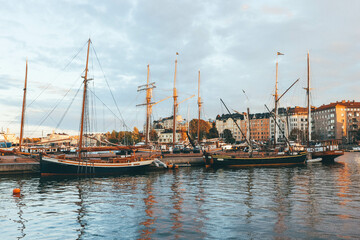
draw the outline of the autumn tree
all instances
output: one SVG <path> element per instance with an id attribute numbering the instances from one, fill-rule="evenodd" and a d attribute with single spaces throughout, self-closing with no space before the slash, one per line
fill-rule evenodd
<path id="1" fill-rule="evenodd" d="M 209 132 L 210 128 L 211 128 L 209 123 L 207 121 L 201 120 L 200 121 L 200 141 L 205 137 L 206 137 Z M 197 139 L 198 123 L 198 119 L 194 119 L 190 121 L 189 126 L 189 132 L 192 139 Z"/>
<path id="2" fill-rule="evenodd" d="M 139 131 L 137 127 L 134 127 L 133 131 L 132 133 L 134 142 L 137 143 L 141 141 L 141 136 Z"/>
<path id="3" fill-rule="evenodd" d="M 159 138 L 157 132 L 153 129 L 152 129 L 149 134 L 150 141 L 155 142 L 157 142 L 158 138 Z"/>

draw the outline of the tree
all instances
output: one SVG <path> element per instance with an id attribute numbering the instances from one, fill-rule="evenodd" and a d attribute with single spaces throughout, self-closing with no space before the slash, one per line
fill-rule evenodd
<path id="1" fill-rule="evenodd" d="M 355 135 L 355 139 L 356 141 L 360 141 L 360 129 L 356 131 Z"/>
<path id="2" fill-rule="evenodd" d="M 189 126 L 189 132 L 192 139 L 197 139 L 198 123 L 198 119 L 194 119 L 190 121 Z M 200 142 L 209 132 L 210 128 L 211 128 L 209 123 L 207 121 L 201 120 L 200 121 Z"/>
<path id="3" fill-rule="evenodd" d="M 290 131 L 289 140 L 294 141 L 304 142 L 306 141 L 306 137 L 304 132 L 301 130 L 297 128 L 293 128 L 291 132 Z"/>
<path id="4" fill-rule="evenodd" d="M 207 133 L 207 138 L 209 139 L 214 138 L 218 138 L 219 136 L 219 135 L 218 131 L 216 127 L 216 123 L 214 121 L 212 124 L 212 128 L 210 128 L 208 135 Z"/>
<path id="5" fill-rule="evenodd" d="M 235 142 L 235 140 L 232 135 L 231 131 L 229 129 L 225 129 L 223 132 L 223 137 L 226 143 L 231 143 L 231 144 Z"/>
<path id="6" fill-rule="evenodd" d="M 141 141 L 141 136 L 137 127 L 134 127 L 132 134 L 134 142 L 137 143 Z"/>
<path id="7" fill-rule="evenodd" d="M 157 132 L 153 129 L 152 129 L 149 134 L 150 141 L 156 142 L 158 139 L 159 138 Z"/>

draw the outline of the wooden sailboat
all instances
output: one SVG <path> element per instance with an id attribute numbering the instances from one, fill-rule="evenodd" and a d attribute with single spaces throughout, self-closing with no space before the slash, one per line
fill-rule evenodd
<path id="1" fill-rule="evenodd" d="M 306 87 L 307 95 L 307 115 L 308 113 L 307 144 L 308 150 L 311 154 L 311 157 L 315 159 L 316 158 L 321 158 L 323 162 L 334 162 L 335 158 L 340 157 L 338 156 L 344 155 L 344 151 L 342 150 L 337 149 L 337 145 L 335 142 L 337 141 L 324 141 L 322 142 L 322 146 L 318 147 L 310 147 L 311 137 L 311 116 L 310 95 L 310 60 L 309 51 L 307 54 L 307 89 Z"/>
<path id="2" fill-rule="evenodd" d="M 302 153 L 298 153 L 291 151 L 291 147 L 289 152 L 279 155 L 278 152 L 253 152 L 253 148 L 250 139 L 250 118 L 249 109 L 247 109 L 247 132 L 248 136 L 245 135 L 239 126 L 224 102 L 220 99 L 223 104 L 237 127 L 242 135 L 245 139 L 249 147 L 249 153 L 239 152 L 231 152 L 233 153 L 225 152 L 212 153 L 205 152 L 204 155 L 205 164 L 216 168 L 219 167 L 247 167 L 270 166 L 281 166 L 296 165 L 305 164 L 306 154 Z M 279 100 L 298 80 L 296 80 L 279 98 L 277 93 L 278 67 L 278 62 L 276 62 L 276 74 L 275 97 L 275 111 L 272 116 L 275 122 L 274 142 L 274 146 L 276 146 L 277 135 L 276 134 L 276 127 L 278 123 L 276 122 L 277 108 L 277 104 Z M 278 52 L 277 55 L 284 55 Z"/>
<path id="3" fill-rule="evenodd" d="M 277 166 L 300 165 L 305 163 L 306 154 L 293 152 L 283 153 L 285 154 L 280 155 L 276 152 L 253 152 L 253 148 L 249 138 L 244 136 L 246 135 L 243 132 L 240 128 L 235 119 L 233 119 L 240 132 L 245 138 L 247 143 L 249 147 L 249 153 L 241 152 L 220 152 L 212 153 L 204 152 L 204 158 L 206 166 L 211 166 L 216 168 L 227 167 L 231 168 L 234 167 L 249 167 L 272 166 Z M 248 128 L 247 132 L 250 133 L 250 121 L 248 120 Z M 233 117 L 225 104 L 224 105 L 229 113 L 231 118 Z M 251 117 L 248 115 L 248 119 Z"/>
<path id="4" fill-rule="evenodd" d="M 60 155 L 56 157 L 50 157 L 46 155 L 42 156 L 40 153 L 40 171 L 42 176 L 57 175 L 85 175 L 118 174 L 129 173 L 143 171 L 149 167 L 153 162 L 155 160 L 153 156 L 145 157 L 139 157 L 135 156 L 135 149 L 138 147 L 132 146 L 91 147 L 89 148 L 83 146 L 83 137 L 85 112 L 88 77 L 87 79 L 89 54 L 91 41 L 89 38 L 88 43 L 86 65 L 85 71 L 83 96 L 81 122 L 77 157 L 73 158 L 65 155 Z M 112 150 L 132 150 L 133 155 L 129 157 L 109 157 L 105 159 L 100 157 L 91 157 L 83 155 L 84 153 L 106 151 L 110 151 Z"/>

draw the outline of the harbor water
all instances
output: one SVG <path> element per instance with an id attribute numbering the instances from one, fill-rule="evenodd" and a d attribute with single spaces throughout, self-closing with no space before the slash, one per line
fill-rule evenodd
<path id="1" fill-rule="evenodd" d="M 351 239 L 360 238 L 360 153 L 347 153 L 332 164 L 316 163 L 293 167 L 226 169 L 213 170 L 200 167 L 155 171 L 144 174 L 113 177 L 69 178 L 42 178 L 37 175 L 0 176 L 0 239 L 261 239 Z M 21 197 L 12 196 L 13 188 L 21 188 Z"/>

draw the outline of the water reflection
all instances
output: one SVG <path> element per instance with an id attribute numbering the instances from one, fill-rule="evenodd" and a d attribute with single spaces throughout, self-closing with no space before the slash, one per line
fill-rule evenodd
<path id="1" fill-rule="evenodd" d="M 351 183 L 350 177 L 350 173 L 349 164 L 347 163 L 343 163 L 343 167 L 344 166 L 339 172 L 337 182 L 339 189 L 339 193 L 338 191 L 337 196 L 341 199 L 340 204 L 345 206 L 349 202 L 351 201 L 351 197 L 352 197 L 349 193 L 349 186 Z"/>
<path id="2" fill-rule="evenodd" d="M 154 213 L 154 211 L 153 207 L 155 203 L 157 203 L 153 194 L 153 178 L 148 178 L 144 189 L 144 193 L 147 197 L 143 199 L 143 200 L 145 204 L 145 213 L 146 217 L 145 221 L 141 222 L 140 225 L 143 225 L 145 228 L 141 230 L 141 238 L 139 239 L 151 239 L 151 235 L 156 232 L 156 228 L 153 226 L 157 218 Z"/>
<path id="3" fill-rule="evenodd" d="M 16 238 L 19 239 L 21 239 L 25 237 L 26 235 L 25 231 L 26 227 L 25 224 L 26 220 L 23 217 L 23 207 L 26 207 L 26 205 L 24 201 L 23 200 L 24 196 L 22 193 L 18 196 L 15 196 L 13 197 L 16 204 L 16 206 L 18 209 L 17 216 L 18 214 L 19 220 L 13 220 L 17 223 L 20 224 L 20 227 L 18 228 L 20 232 L 20 236 Z M 22 180 L 18 180 L 17 182 L 20 189 L 23 189 L 23 182 Z"/>
<path id="4" fill-rule="evenodd" d="M 171 214 L 171 219 L 173 224 L 171 228 L 176 231 L 174 238 L 178 239 L 180 236 L 178 233 L 180 232 L 182 227 L 183 227 L 182 215 L 182 209 L 181 211 L 183 201 L 182 192 L 185 189 L 180 189 L 181 185 L 179 178 L 179 175 L 177 171 L 173 171 L 173 182 L 171 186 L 172 194 L 171 198 L 174 211 Z"/>
<path id="5" fill-rule="evenodd" d="M 254 168 L 230 170 L 223 169 L 216 171 L 200 168 L 184 168 L 173 171 L 155 172 L 144 175 L 96 178 L 42 179 L 35 177 L 0 178 L 0 227 L 0 239 L 56 239 L 60 237 L 64 239 L 112 239 L 116 238 L 131 239 L 177 239 L 222 239 L 226 238 L 239 239 L 246 238 L 299 239 L 332 239 L 347 238 L 356 239 L 360 234 L 358 226 L 360 213 L 360 154 L 345 154 L 343 158 L 339 158 L 335 164 L 314 164 L 301 167 L 281 168 Z M 20 186 L 24 195 L 19 198 L 12 197 L 8 190 Z"/>
<path id="6" fill-rule="evenodd" d="M 274 228 L 274 232 L 283 237 L 286 237 L 282 234 L 288 229 L 286 217 L 290 215 L 292 211 L 291 204 L 289 197 L 292 193 L 293 183 L 293 169 L 287 168 L 280 168 L 276 170 L 274 182 L 274 188 L 275 192 L 273 201 L 277 204 L 274 209 L 277 215 L 277 219 Z"/>
<path id="7" fill-rule="evenodd" d="M 82 239 L 83 235 L 84 235 L 87 224 L 85 220 L 84 222 L 84 218 L 86 214 L 86 210 L 84 202 L 83 184 L 80 182 L 78 182 L 76 186 L 76 187 L 78 191 L 78 195 L 79 201 L 78 201 L 74 203 L 78 206 L 77 213 L 77 221 L 80 227 L 81 228 L 77 229 L 78 233 L 79 231 L 77 239 Z"/>
<path id="8" fill-rule="evenodd" d="M 252 192 L 253 188 L 254 168 L 249 168 L 248 171 L 247 183 L 246 196 L 244 203 L 247 207 L 246 218 L 246 223 L 251 223 L 251 218 L 253 215 L 252 211 L 253 207 L 253 196 Z"/>

